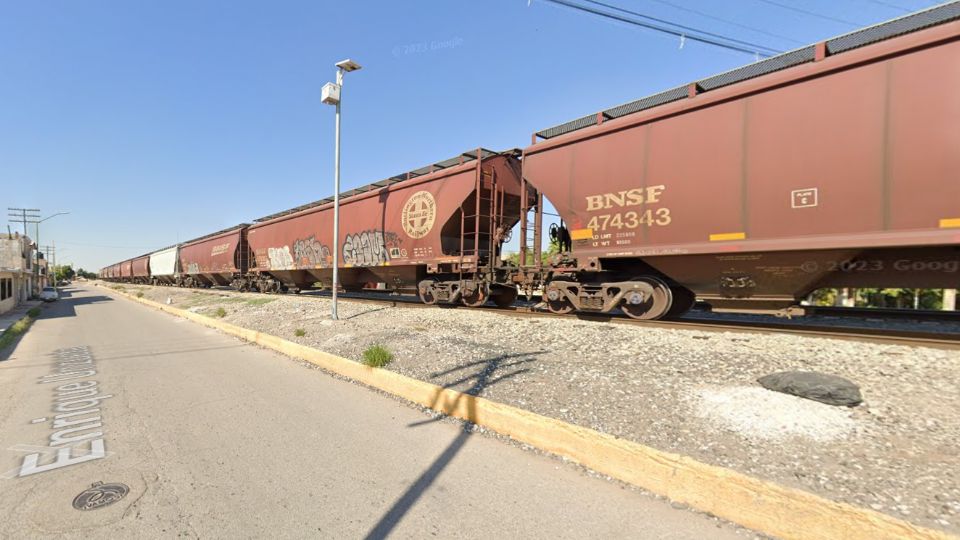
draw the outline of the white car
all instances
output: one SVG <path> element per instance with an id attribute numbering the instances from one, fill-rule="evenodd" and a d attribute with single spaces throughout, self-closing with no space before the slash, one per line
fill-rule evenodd
<path id="1" fill-rule="evenodd" d="M 59 299 L 59 293 L 56 288 L 52 287 L 44 287 L 41 292 L 39 296 L 40 299 L 45 302 L 51 302 L 55 301 Z"/>

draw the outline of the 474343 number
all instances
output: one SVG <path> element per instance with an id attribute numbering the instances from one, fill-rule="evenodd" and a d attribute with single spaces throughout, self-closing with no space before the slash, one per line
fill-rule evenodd
<path id="1" fill-rule="evenodd" d="M 671 221 L 670 209 L 666 208 L 659 208 L 655 210 L 650 209 L 640 212 L 630 211 L 611 214 L 596 215 L 591 218 L 586 227 L 596 231 L 604 231 L 610 229 L 637 228 L 642 225 L 648 227 L 669 225 Z"/>

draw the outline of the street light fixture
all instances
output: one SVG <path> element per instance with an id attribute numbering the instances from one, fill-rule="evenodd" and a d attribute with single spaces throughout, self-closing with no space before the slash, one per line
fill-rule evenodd
<path id="1" fill-rule="evenodd" d="M 361 69 L 359 64 L 350 59 L 347 59 L 337 63 L 336 83 L 327 83 L 322 90 L 322 103 L 336 106 L 335 136 L 334 221 L 332 292 L 332 309 L 331 316 L 332 320 L 337 320 L 337 299 L 339 283 L 338 271 L 339 247 L 339 204 L 340 182 L 340 144 L 341 100 L 343 81 L 343 74 Z"/>
<path id="2" fill-rule="evenodd" d="M 39 232 L 40 224 L 45 221 L 57 216 L 69 214 L 71 212 L 60 212 L 51 215 L 45 218 L 39 220 L 35 222 L 36 230 L 36 242 L 37 246 L 36 259 L 36 265 L 37 271 L 39 274 L 39 266 L 40 244 L 40 236 Z M 47 275 L 49 281 L 50 275 L 50 262 L 48 259 L 48 271 Z M 37 285 L 39 288 L 39 278 L 37 281 Z"/>

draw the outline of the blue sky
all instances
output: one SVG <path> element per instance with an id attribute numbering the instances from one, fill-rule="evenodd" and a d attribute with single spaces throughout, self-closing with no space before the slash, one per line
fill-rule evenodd
<path id="1" fill-rule="evenodd" d="M 537 0 L 425 0 L 402 2 L 99 0 L 42 1 L 0 0 L 0 206 L 42 208 L 43 215 L 71 211 L 42 224 L 41 244 L 56 241 L 61 260 L 89 270 L 332 194 L 334 109 L 319 102 L 320 87 L 334 77 L 333 63 L 351 56 L 365 68 L 348 76 L 344 87 L 343 189 L 368 183 L 479 147 L 502 149 L 527 145 L 534 131 L 753 61 L 752 56 L 687 41 L 681 49 L 678 39 Z M 925 0 L 608 0 L 620 7 L 785 51 L 939 3 Z"/>

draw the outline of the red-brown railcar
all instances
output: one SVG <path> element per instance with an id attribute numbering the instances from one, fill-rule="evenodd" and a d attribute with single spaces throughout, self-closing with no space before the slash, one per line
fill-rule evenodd
<path id="1" fill-rule="evenodd" d="M 149 255 L 146 255 L 136 258 L 131 261 L 132 281 L 139 283 L 146 284 L 150 282 Z"/>
<path id="2" fill-rule="evenodd" d="M 342 195 L 340 214 L 340 254 L 332 253 L 333 208 L 332 197 L 259 220 L 248 229 L 247 238 L 255 259 L 251 264 L 252 286 L 261 290 L 280 290 L 285 287 L 308 288 L 317 282 L 331 286 L 333 256 L 339 257 L 340 282 L 346 290 L 357 290 L 372 284 L 390 290 L 417 290 L 425 302 L 450 301 L 475 305 L 493 297 L 496 302 L 511 303 L 517 294 L 499 258 L 501 245 L 519 219 L 521 180 L 517 151 L 498 153 L 480 149 L 448 160 L 359 188 Z"/>
<path id="3" fill-rule="evenodd" d="M 824 287 L 879 287 L 955 288 L 960 286 L 960 25 L 960 3 L 952 3 L 811 46 L 539 132 L 523 155 L 523 176 L 554 204 L 569 230 L 572 247 L 544 271 L 531 267 L 531 274 L 548 276 L 545 295 L 554 311 L 622 309 L 633 317 L 654 318 L 686 310 L 697 296 L 719 310 L 788 311 L 813 290 Z"/>
<path id="4" fill-rule="evenodd" d="M 127 260 L 120 263 L 119 273 L 119 277 L 121 281 L 128 282 L 133 282 L 133 275 L 132 260 Z"/>
<path id="5" fill-rule="evenodd" d="M 239 225 L 192 240 L 183 244 L 179 251 L 179 260 L 181 272 L 179 279 L 181 285 L 190 286 L 237 285 L 233 282 L 239 279 L 247 272 L 248 254 L 246 239 L 246 231 L 248 224 Z"/>

